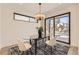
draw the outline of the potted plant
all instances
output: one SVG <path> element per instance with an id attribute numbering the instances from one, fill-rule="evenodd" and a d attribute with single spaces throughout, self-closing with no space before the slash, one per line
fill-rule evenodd
<path id="1" fill-rule="evenodd" d="M 38 27 L 37 26 L 38 32 L 38 37 L 41 38 L 42 38 L 42 34 L 43 30 L 42 26 Z"/>

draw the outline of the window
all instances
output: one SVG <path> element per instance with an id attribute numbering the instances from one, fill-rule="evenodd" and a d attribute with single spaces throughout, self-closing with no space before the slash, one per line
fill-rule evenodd
<path id="1" fill-rule="evenodd" d="M 70 12 L 66 13 L 54 16 L 50 17 L 46 19 L 46 32 L 45 32 L 47 36 L 47 33 L 50 33 L 48 34 L 50 37 L 50 39 L 54 37 L 53 36 L 55 37 L 57 41 L 65 43 L 70 44 Z"/>
<path id="2" fill-rule="evenodd" d="M 55 19 L 55 36 L 58 41 L 62 41 L 68 43 L 69 43 L 69 15 L 65 15 L 67 16 L 57 17 Z"/>
<path id="3" fill-rule="evenodd" d="M 29 22 L 37 23 L 37 20 L 33 17 L 21 14 L 17 13 L 14 13 L 14 20 L 20 21 L 24 21 Z"/>
<path id="4" fill-rule="evenodd" d="M 31 18 L 28 20 L 31 22 L 35 22 L 36 24 L 37 20 L 38 19 Z"/>
<path id="5" fill-rule="evenodd" d="M 46 22 L 46 36 L 50 35 L 49 34 L 49 20 L 51 19 L 47 19 Z"/>
<path id="6" fill-rule="evenodd" d="M 29 21 L 29 18 L 21 15 L 15 14 L 15 19 L 21 21 Z"/>
<path id="7" fill-rule="evenodd" d="M 49 26 L 50 30 L 49 28 L 50 34 L 50 39 L 54 37 L 53 33 L 54 35 L 54 28 L 53 24 L 54 26 L 53 19 L 52 17 L 49 22 L 49 24 L 50 28 Z"/>

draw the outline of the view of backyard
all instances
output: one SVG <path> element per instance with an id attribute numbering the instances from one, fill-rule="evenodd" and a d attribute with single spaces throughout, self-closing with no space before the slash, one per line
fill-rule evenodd
<path id="1" fill-rule="evenodd" d="M 59 18 L 55 20 L 55 36 L 57 39 L 58 40 L 65 42 L 67 42 L 68 44 L 69 40 L 69 17 L 68 16 L 64 16 L 64 17 Z"/>
<path id="2" fill-rule="evenodd" d="M 69 16 L 68 15 L 64 15 L 60 17 L 56 17 L 55 19 L 51 18 L 46 20 L 46 35 L 50 35 L 50 38 L 53 38 L 55 34 L 56 41 L 57 40 L 62 41 L 68 43 L 69 43 Z M 54 35 L 54 31 L 55 29 L 55 33 Z M 53 21 L 54 19 L 55 21 Z M 55 24 L 53 23 L 55 22 Z"/>

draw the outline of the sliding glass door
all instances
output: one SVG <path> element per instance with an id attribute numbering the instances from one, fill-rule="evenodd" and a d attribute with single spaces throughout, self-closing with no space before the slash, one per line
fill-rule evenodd
<path id="1" fill-rule="evenodd" d="M 69 43 L 69 16 L 70 15 L 66 14 L 61 16 L 55 17 L 55 38 L 59 41 Z"/>
<path id="2" fill-rule="evenodd" d="M 47 32 L 50 37 L 51 40 L 54 36 L 55 37 L 57 41 L 70 44 L 70 13 L 66 13 L 64 14 L 59 15 L 52 17 L 51 17 L 47 19 L 46 20 L 46 34 L 47 36 Z"/>
<path id="3" fill-rule="evenodd" d="M 46 22 L 46 36 L 50 36 L 50 38 L 53 38 L 54 34 L 53 35 L 54 30 L 53 32 L 54 29 L 53 24 L 53 18 L 49 18 L 51 19 L 47 19 Z"/>
<path id="4" fill-rule="evenodd" d="M 50 39 L 54 37 L 54 28 L 53 24 L 54 26 L 53 19 L 52 17 L 49 22 L 49 27 L 50 35 Z"/>

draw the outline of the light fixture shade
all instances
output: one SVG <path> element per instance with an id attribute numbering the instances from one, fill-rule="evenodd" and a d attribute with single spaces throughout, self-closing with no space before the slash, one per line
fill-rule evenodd
<path id="1" fill-rule="evenodd" d="M 44 20 L 45 18 L 45 13 L 44 15 L 41 11 L 41 3 L 39 3 L 39 11 L 36 15 L 35 13 L 35 19 L 40 20 Z"/>
<path id="2" fill-rule="evenodd" d="M 35 17 L 37 20 L 41 20 L 45 19 L 45 14 L 41 13 L 39 13 L 35 15 Z"/>

